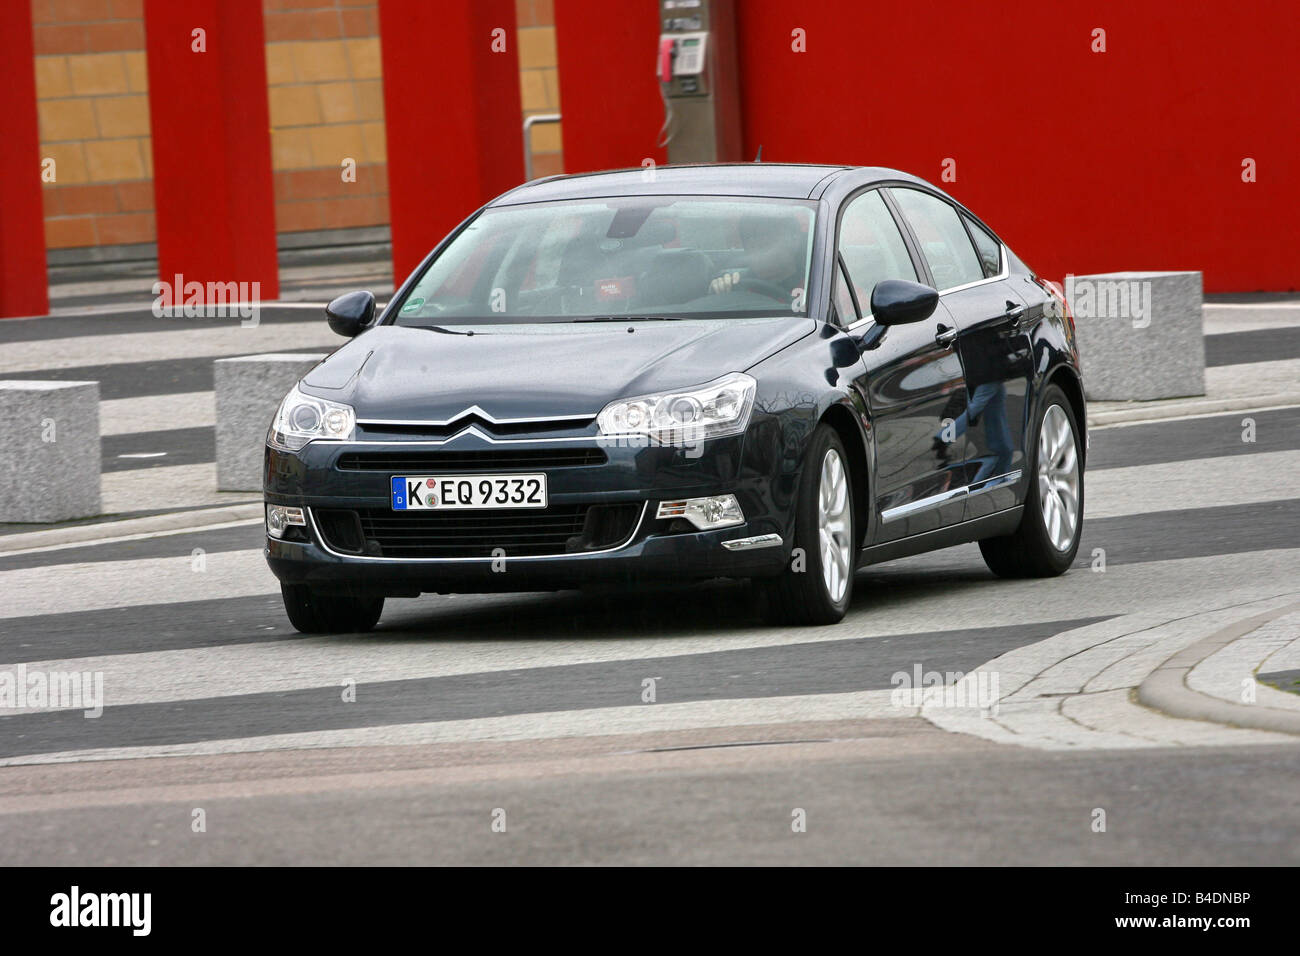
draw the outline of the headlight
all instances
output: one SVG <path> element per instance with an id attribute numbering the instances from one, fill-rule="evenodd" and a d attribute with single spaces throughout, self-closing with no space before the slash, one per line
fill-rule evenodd
<path id="1" fill-rule="evenodd" d="M 627 435 L 644 436 L 662 444 L 679 444 L 705 438 L 713 438 L 742 433 L 747 425 L 756 390 L 756 381 L 745 373 L 731 373 L 708 384 L 688 389 L 620 400 L 609 404 L 598 415 L 597 421 L 601 436 Z"/>
<path id="2" fill-rule="evenodd" d="M 355 412 L 350 406 L 304 394 L 295 386 L 282 402 L 268 431 L 267 444 L 282 450 L 296 451 L 315 439 L 347 440 L 353 438 L 355 427 Z"/>

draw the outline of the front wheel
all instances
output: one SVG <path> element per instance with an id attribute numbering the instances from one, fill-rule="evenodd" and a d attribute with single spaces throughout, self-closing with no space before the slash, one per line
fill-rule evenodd
<path id="1" fill-rule="evenodd" d="M 851 599 L 856 558 L 853 491 L 848 461 L 843 444 L 834 429 L 822 423 L 813 433 L 800 479 L 795 518 L 794 547 L 791 560 L 778 578 L 760 580 L 767 597 L 768 616 L 776 623 L 803 625 L 835 624 L 844 617 Z"/>
<path id="2" fill-rule="evenodd" d="M 349 597 L 345 595 L 329 595 L 302 584 L 282 584 L 281 588 L 284 607 L 291 623 L 300 633 L 319 634 L 363 633 L 372 629 L 378 621 L 384 606 L 384 597 Z"/>
<path id="3" fill-rule="evenodd" d="M 1020 525 L 1013 534 L 979 541 L 980 548 L 987 565 L 997 575 L 1010 578 L 1048 577 L 1062 574 L 1072 564 L 1079 548 L 1084 504 L 1083 468 L 1078 426 L 1072 407 L 1059 387 L 1052 385 L 1045 390 L 1042 405 L 1044 411 L 1037 430 L 1034 461 Z"/>

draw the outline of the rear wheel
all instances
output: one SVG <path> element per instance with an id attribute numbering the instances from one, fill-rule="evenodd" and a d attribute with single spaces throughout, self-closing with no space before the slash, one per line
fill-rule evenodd
<path id="1" fill-rule="evenodd" d="M 987 566 L 998 576 L 1013 578 L 1046 577 L 1062 574 L 1072 564 L 1079 548 L 1084 504 L 1083 468 L 1078 426 L 1072 407 L 1061 390 L 1053 384 L 1044 391 L 1043 410 L 1035 438 L 1035 457 L 1021 523 L 1011 535 L 979 541 Z"/>
<path id="2" fill-rule="evenodd" d="M 299 632 L 317 634 L 363 633 L 373 629 L 381 614 L 384 604 L 384 597 L 350 597 L 345 594 L 327 594 L 303 584 L 282 584 L 281 589 L 284 606 L 290 621 Z"/>
<path id="3" fill-rule="evenodd" d="M 838 435 L 829 425 L 821 424 L 812 436 L 799 486 L 795 520 L 794 547 L 791 560 L 779 577 L 763 580 L 769 618 L 778 623 L 806 625 L 834 624 L 843 618 L 850 603 L 856 559 L 852 486 L 847 455 Z"/>

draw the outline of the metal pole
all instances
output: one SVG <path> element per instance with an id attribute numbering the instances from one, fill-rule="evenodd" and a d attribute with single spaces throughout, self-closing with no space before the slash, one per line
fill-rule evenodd
<path id="1" fill-rule="evenodd" d="M 526 117 L 523 122 L 523 141 L 525 182 L 531 181 L 533 177 L 531 153 L 531 129 L 533 125 L 541 123 L 561 123 L 561 113 L 554 114 L 537 114 Z"/>

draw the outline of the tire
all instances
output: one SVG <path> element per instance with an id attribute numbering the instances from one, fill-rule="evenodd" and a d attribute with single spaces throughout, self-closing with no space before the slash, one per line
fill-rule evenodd
<path id="1" fill-rule="evenodd" d="M 384 597 L 363 597 L 329 596 L 306 585 L 281 583 L 281 589 L 285 611 L 292 625 L 301 633 L 322 634 L 362 633 L 370 631 L 378 621 L 384 606 Z"/>
<path id="2" fill-rule="evenodd" d="M 1028 578 L 1057 576 L 1068 570 L 1078 553 L 1084 512 L 1084 470 L 1078 423 L 1070 403 L 1060 388 L 1052 384 L 1044 391 L 1042 403 L 1043 412 L 1034 431 L 1033 444 L 1034 456 L 1020 525 L 1011 535 L 981 540 L 979 545 L 987 566 L 997 575 L 1006 578 Z M 1072 463 L 1076 503 L 1069 538 L 1065 537 L 1065 524 L 1070 517 L 1068 472 Z M 1060 441 L 1062 424 L 1069 427 L 1069 442 Z M 1058 525 L 1049 517 L 1054 513 L 1062 523 Z M 1046 510 L 1043 505 L 1045 495 L 1050 495 Z"/>
<path id="3" fill-rule="evenodd" d="M 856 564 L 855 505 L 849 460 L 838 434 L 829 425 L 821 424 L 813 433 L 802 470 L 795 510 L 794 550 L 792 558 L 778 577 L 758 580 L 765 594 L 767 618 L 773 623 L 799 625 L 825 625 L 837 623 L 844 617 L 852 598 L 853 574 Z M 824 484 L 828 484 L 828 509 L 824 512 L 820 503 Z M 831 575 L 827 574 L 828 555 L 839 554 Z M 823 529 L 831 544 L 823 547 Z"/>

